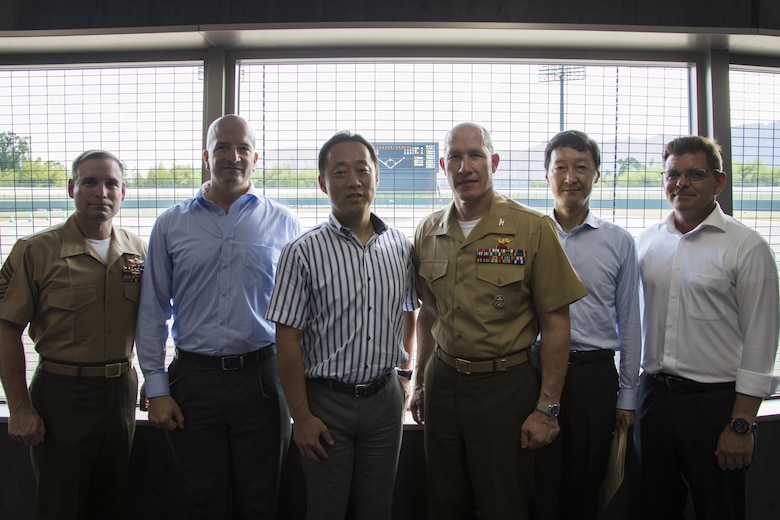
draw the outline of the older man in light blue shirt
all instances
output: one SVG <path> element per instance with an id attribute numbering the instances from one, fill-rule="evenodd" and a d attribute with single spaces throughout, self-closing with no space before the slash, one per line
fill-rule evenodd
<path id="1" fill-rule="evenodd" d="M 204 159 L 211 176 L 196 196 L 169 209 L 156 220 L 151 236 L 145 275 L 147 282 L 141 296 L 137 336 L 138 359 L 146 378 L 150 422 L 169 432 L 169 438 L 184 483 L 185 518 L 276 518 L 277 512 L 279 477 L 290 439 L 290 417 L 276 369 L 275 326 L 263 318 L 272 292 L 276 266 L 283 245 L 299 234 L 299 225 L 292 213 L 281 205 L 258 195 L 249 179 L 258 157 L 253 130 L 243 118 L 229 114 L 215 121 L 209 129 Z M 168 334 L 167 321 L 173 319 L 171 332 L 176 348 L 176 358 L 166 370 L 165 355 Z"/>
<path id="2" fill-rule="evenodd" d="M 639 274 L 635 241 L 626 230 L 615 224 L 598 218 L 590 212 L 589 203 L 593 186 L 599 179 L 600 153 L 597 143 L 583 132 L 567 131 L 554 136 L 545 149 L 546 177 L 554 198 L 553 219 L 567 256 L 588 290 L 586 297 L 570 305 L 571 337 L 569 364 L 561 400 L 560 421 L 561 435 L 550 445 L 539 449 L 536 458 L 537 476 L 533 511 L 537 520 L 594 520 L 598 511 L 600 486 L 606 474 L 612 433 L 618 420 L 627 427 L 633 425 L 636 406 L 641 345 L 641 332 L 639 306 Z M 619 374 L 614 360 L 615 352 L 620 352 Z"/>

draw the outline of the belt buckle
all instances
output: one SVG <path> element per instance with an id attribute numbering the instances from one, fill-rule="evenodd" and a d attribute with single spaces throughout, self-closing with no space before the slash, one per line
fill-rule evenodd
<path id="1" fill-rule="evenodd" d="M 361 384 L 355 384 L 353 389 L 354 391 L 354 397 L 358 398 L 366 394 L 363 394 L 363 392 L 369 389 L 371 385 L 370 383 L 365 383 Z"/>
<path id="2" fill-rule="evenodd" d="M 471 374 L 471 361 L 460 358 L 456 358 L 456 370 L 460 373 Z"/>
<path id="3" fill-rule="evenodd" d="M 117 378 L 121 376 L 121 369 L 123 363 L 114 363 L 105 365 L 105 369 L 104 376 L 106 378 Z"/>
<path id="4" fill-rule="evenodd" d="M 221 369 L 224 371 L 234 371 L 243 368 L 243 356 L 237 355 L 230 356 L 224 356 L 220 358 L 221 362 Z M 226 360 L 229 361 L 238 360 L 238 366 L 230 366 L 226 365 Z"/>
<path id="5" fill-rule="evenodd" d="M 685 381 L 680 378 L 666 374 L 664 380 L 665 384 L 669 390 L 680 392 L 687 392 L 687 388 L 685 386 Z"/>

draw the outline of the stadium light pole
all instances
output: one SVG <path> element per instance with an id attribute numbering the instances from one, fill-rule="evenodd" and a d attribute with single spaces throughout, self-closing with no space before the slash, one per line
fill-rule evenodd
<path id="1" fill-rule="evenodd" d="M 560 131 L 565 130 L 565 81 L 581 80 L 585 78 L 585 66 L 561 65 L 542 65 L 539 69 L 539 82 L 559 82 L 559 87 L 560 107 L 559 111 L 560 121 Z"/>

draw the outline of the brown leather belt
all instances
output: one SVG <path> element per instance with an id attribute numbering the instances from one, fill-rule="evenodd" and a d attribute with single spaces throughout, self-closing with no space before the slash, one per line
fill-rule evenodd
<path id="1" fill-rule="evenodd" d="M 502 372 L 508 369 L 522 364 L 528 362 L 528 348 L 504 357 L 488 360 L 482 360 L 474 361 L 461 358 L 455 357 L 445 352 L 441 347 L 437 346 L 435 351 L 437 358 L 446 364 L 454 368 L 460 373 L 464 374 Z"/>
<path id="2" fill-rule="evenodd" d="M 54 374 L 77 377 L 88 377 L 117 378 L 128 372 L 132 365 L 130 361 L 120 361 L 112 363 L 100 364 L 75 364 L 65 363 L 44 359 L 40 359 L 39 366 L 43 371 Z"/>

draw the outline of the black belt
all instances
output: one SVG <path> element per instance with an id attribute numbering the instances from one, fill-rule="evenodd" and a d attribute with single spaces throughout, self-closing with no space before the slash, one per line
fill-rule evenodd
<path id="1" fill-rule="evenodd" d="M 611 349 L 597 349 L 599 350 L 581 351 L 570 350 L 568 364 L 587 364 L 607 360 L 614 360 L 614 355 L 615 351 Z"/>
<path id="2" fill-rule="evenodd" d="M 648 373 L 648 375 L 665 386 L 672 391 L 682 393 L 696 393 L 707 392 L 730 388 L 735 388 L 735 382 L 707 383 L 703 383 L 688 379 L 660 372 L 661 373 Z"/>
<path id="3" fill-rule="evenodd" d="M 239 370 L 247 367 L 255 365 L 272 358 L 276 354 L 275 344 L 249 353 L 239 355 L 219 356 L 210 356 L 189 352 L 176 348 L 175 357 L 183 363 L 196 367 L 216 370 L 231 371 Z"/>
<path id="4" fill-rule="evenodd" d="M 378 392 L 386 386 L 387 382 L 395 372 L 391 372 L 384 376 L 368 383 L 354 384 L 346 383 L 332 379 L 326 378 L 312 378 L 311 380 L 327 387 L 331 390 L 352 395 L 357 398 L 370 396 Z"/>

